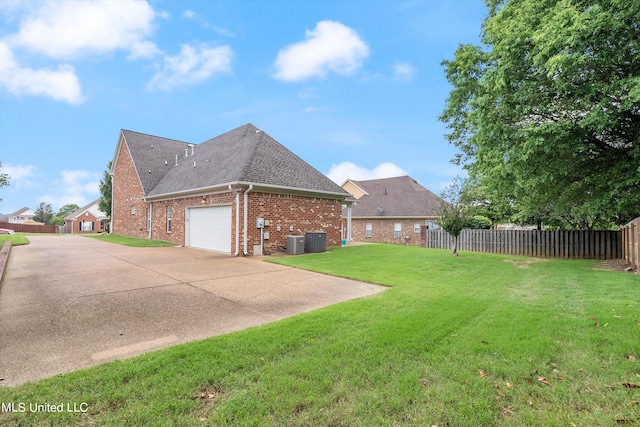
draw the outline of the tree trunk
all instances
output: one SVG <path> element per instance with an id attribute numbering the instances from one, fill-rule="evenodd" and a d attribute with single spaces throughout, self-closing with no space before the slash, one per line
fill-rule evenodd
<path id="1" fill-rule="evenodd" d="M 458 236 L 454 236 L 454 243 L 452 251 L 452 256 L 458 256 L 457 250 L 458 244 Z"/>

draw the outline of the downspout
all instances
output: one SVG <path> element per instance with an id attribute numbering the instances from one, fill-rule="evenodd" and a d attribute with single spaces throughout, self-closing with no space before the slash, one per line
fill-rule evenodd
<path id="1" fill-rule="evenodd" d="M 344 240 L 351 241 L 352 241 L 352 204 L 348 204 L 347 207 L 347 232 L 346 239 Z"/>
<path id="2" fill-rule="evenodd" d="M 109 221 L 109 234 L 113 234 L 113 200 L 114 202 L 113 194 L 114 190 L 113 189 L 113 173 L 110 173 L 111 179 L 111 188 L 112 186 L 111 195 L 111 209 Z"/>
<path id="3" fill-rule="evenodd" d="M 235 192 L 235 209 L 236 213 L 235 220 L 235 249 L 234 256 L 239 256 L 239 236 L 240 230 L 239 231 L 240 222 L 239 224 L 240 216 L 239 208 L 240 204 L 240 194 L 238 190 L 233 190 L 231 185 L 228 186 L 229 190 Z"/>
<path id="4" fill-rule="evenodd" d="M 248 225 L 248 193 L 253 189 L 253 185 L 251 183 L 248 188 L 244 193 L 243 218 L 243 253 L 246 257 L 248 254 L 247 247 L 248 235 L 247 237 Z"/>
<path id="5" fill-rule="evenodd" d="M 148 214 L 148 218 L 147 220 L 149 229 L 148 232 L 148 239 L 151 240 L 152 236 L 152 224 L 153 226 L 152 213 L 153 215 L 152 208 L 153 202 L 151 202 L 149 203 Z"/>

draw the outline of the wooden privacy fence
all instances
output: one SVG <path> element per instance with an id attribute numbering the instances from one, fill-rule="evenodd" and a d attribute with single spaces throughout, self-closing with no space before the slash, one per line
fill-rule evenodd
<path id="1" fill-rule="evenodd" d="M 623 227 L 622 231 L 623 241 L 622 247 L 623 249 L 623 257 L 625 261 L 635 267 L 636 271 L 640 271 L 640 256 L 639 252 L 640 232 L 640 216 Z"/>
<path id="2" fill-rule="evenodd" d="M 39 233 L 59 233 L 59 227 L 54 225 L 44 225 L 22 224 L 16 223 L 0 222 L 0 228 L 10 229 L 16 232 Z"/>
<path id="3" fill-rule="evenodd" d="M 549 231 L 527 230 L 480 230 L 464 229 L 461 233 L 458 240 L 458 249 L 462 251 L 469 251 L 528 256 L 560 258 L 604 259 L 617 259 L 622 258 L 622 239 L 620 231 Z M 426 230 L 425 246 L 429 248 L 452 249 L 453 238 L 442 229 Z"/>

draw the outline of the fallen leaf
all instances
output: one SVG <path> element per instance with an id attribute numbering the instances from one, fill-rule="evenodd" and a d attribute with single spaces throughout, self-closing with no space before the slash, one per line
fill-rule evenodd
<path id="1" fill-rule="evenodd" d="M 563 377 L 562 377 L 558 375 L 557 377 L 556 377 L 559 382 L 563 382 L 564 381 Z"/>
<path id="2" fill-rule="evenodd" d="M 600 326 L 600 325 L 597 321 L 594 325 L 595 328 L 599 328 Z"/>
<path id="3" fill-rule="evenodd" d="M 505 384 L 507 388 L 511 389 L 512 387 L 512 385 L 508 382 L 505 383 Z"/>
<path id="4" fill-rule="evenodd" d="M 539 381 L 546 385 L 551 387 L 553 385 L 547 381 L 545 377 L 541 376 L 539 376 L 538 378 L 538 382 Z"/>
<path id="5" fill-rule="evenodd" d="M 623 383 L 622 385 L 627 388 L 640 388 L 640 385 L 631 383 Z"/>
<path id="6" fill-rule="evenodd" d="M 588 317 L 591 319 L 596 319 L 597 317 L 592 315 Z"/>
<path id="7" fill-rule="evenodd" d="M 636 361 L 636 356 L 632 354 L 631 354 L 629 355 L 628 356 L 628 360 L 631 361 Z"/>
<path id="8" fill-rule="evenodd" d="M 622 318 L 622 316 L 616 315 L 612 316 L 615 318 Z"/>
<path id="9" fill-rule="evenodd" d="M 199 421 L 203 422 L 207 420 L 209 418 L 205 417 L 199 417 Z"/>
<path id="10" fill-rule="evenodd" d="M 497 392 L 500 396 L 505 397 L 505 394 L 501 391 L 499 387 L 497 387 Z"/>
<path id="11" fill-rule="evenodd" d="M 635 420 L 629 419 L 616 419 L 616 423 L 619 424 L 635 424 Z"/>
<path id="12" fill-rule="evenodd" d="M 482 370 L 479 370 L 479 373 L 481 377 L 484 377 L 489 376 L 489 373 L 486 372 Z"/>
<path id="13" fill-rule="evenodd" d="M 514 414 L 514 412 L 511 406 L 507 406 L 502 409 L 503 416 L 504 415 L 509 415 Z"/>
<path id="14" fill-rule="evenodd" d="M 530 384 L 534 384 L 534 382 L 531 378 L 527 377 L 523 377 L 524 380 Z"/>

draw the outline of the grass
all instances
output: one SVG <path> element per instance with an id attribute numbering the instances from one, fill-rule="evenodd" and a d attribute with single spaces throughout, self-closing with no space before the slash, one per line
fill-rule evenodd
<path id="1" fill-rule="evenodd" d="M 274 259 L 279 263 L 391 286 L 388 290 L 373 297 L 354 300 L 251 329 L 212 338 L 12 388 L 0 388 L 0 402 L 22 402 L 87 404 L 85 413 L 0 413 L 0 425 L 280 425 L 389 426 L 414 425 L 461 426 L 614 426 L 622 424 L 640 424 L 640 312 L 640 275 L 594 270 L 595 261 L 544 260 L 466 252 L 454 259 L 448 251 L 399 246 L 370 245 L 332 249 L 329 253 Z"/>
<path id="2" fill-rule="evenodd" d="M 11 242 L 12 246 L 25 245 L 30 243 L 25 233 L 15 233 L 13 234 L 0 234 L 0 247 L 7 241 Z"/>
<path id="3" fill-rule="evenodd" d="M 153 240 L 136 238 L 114 234 L 83 234 L 80 236 L 92 238 L 103 241 L 113 243 L 134 247 L 163 247 L 176 246 L 175 243 L 159 240 Z"/>

